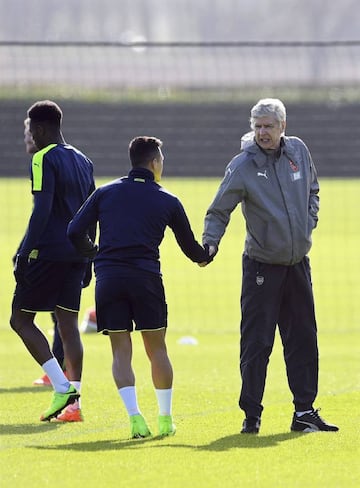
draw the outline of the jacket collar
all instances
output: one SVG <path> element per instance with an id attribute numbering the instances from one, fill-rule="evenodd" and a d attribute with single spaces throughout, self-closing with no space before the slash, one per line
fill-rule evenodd
<path id="1" fill-rule="evenodd" d="M 254 161 L 259 168 L 265 166 L 268 160 L 267 155 L 254 141 L 252 144 L 247 145 L 245 151 L 252 155 Z M 284 153 L 291 157 L 292 153 L 291 149 L 288 143 L 288 139 L 286 136 L 282 136 L 280 143 L 281 149 L 281 154 Z"/>
<path id="2" fill-rule="evenodd" d="M 154 174 L 149 170 L 145 168 L 140 167 L 136 168 L 132 168 L 128 174 L 129 179 L 135 180 L 136 179 L 141 179 L 147 181 L 154 181 Z"/>

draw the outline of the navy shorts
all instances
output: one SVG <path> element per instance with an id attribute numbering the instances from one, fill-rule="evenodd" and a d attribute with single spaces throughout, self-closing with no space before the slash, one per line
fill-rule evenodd
<path id="1" fill-rule="evenodd" d="M 29 282 L 29 285 L 16 285 L 12 306 L 12 308 L 30 312 L 53 311 L 57 306 L 63 309 L 76 312 L 79 311 L 82 286 L 82 282 L 87 265 L 86 263 L 63 262 L 55 262 L 38 259 L 36 260 L 31 260 L 28 266 L 26 277 Z"/>
<path id="2" fill-rule="evenodd" d="M 95 292 L 96 305 L 97 327 L 98 331 L 106 334 L 110 331 L 116 332 L 125 331 L 133 331 L 135 326 L 135 330 L 140 331 L 163 329 L 167 327 L 167 305 L 165 299 L 165 294 L 161 276 L 151 273 L 135 272 L 133 273 L 127 273 L 124 276 L 97 278 Z"/>

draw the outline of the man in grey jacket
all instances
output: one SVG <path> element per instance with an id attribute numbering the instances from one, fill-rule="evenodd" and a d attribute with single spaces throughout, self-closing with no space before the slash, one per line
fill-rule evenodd
<path id="1" fill-rule="evenodd" d="M 313 407 L 318 389 L 318 359 L 317 332 L 308 252 L 311 246 L 311 234 L 317 224 L 319 205 L 319 188 L 315 168 L 309 151 L 303 141 L 296 137 L 285 137 L 286 109 L 279 99 L 262 99 L 251 110 L 250 125 L 253 132 L 245 135 L 241 143 L 241 151 L 227 166 L 224 178 L 213 201 L 206 214 L 203 241 L 214 255 L 229 222 L 232 211 L 240 202 L 246 223 L 246 236 L 243 257 L 243 271 L 241 301 L 241 320 L 240 367 L 242 382 L 239 404 L 245 415 L 241 433 L 259 433 L 267 368 L 274 341 L 276 325 L 278 325 L 282 342 L 289 386 L 292 393 L 295 410 L 291 426 L 291 431 L 337 431 L 338 427 L 325 422 Z"/>

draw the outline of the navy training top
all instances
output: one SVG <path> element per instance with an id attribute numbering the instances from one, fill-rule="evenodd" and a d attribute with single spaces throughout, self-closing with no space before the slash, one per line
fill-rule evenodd
<path id="1" fill-rule="evenodd" d="M 95 189 L 95 185 L 93 177 L 93 164 L 85 155 L 71 145 L 65 144 L 50 144 L 33 155 L 30 169 L 33 199 L 33 209 L 26 233 L 19 247 L 18 253 L 23 256 L 53 261 L 63 261 L 82 262 L 87 260 L 78 253 L 67 237 L 67 228 L 68 224 L 82 204 Z"/>
<path id="2" fill-rule="evenodd" d="M 87 228 L 99 221 L 99 249 L 94 261 L 97 278 L 111 276 L 118 272 L 118 266 L 136 268 L 160 275 L 159 246 L 163 239 L 165 230 L 167 226 L 171 228 L 180 247 L 186 256 L 194 262 L 202 262 L 207 261 L 208 255 L 200 244 L 196 241 L 183 206 L 177 197 L 171 194 L 154 181 L 154 176 L 152 172 L 144 168 L 131 169 L 127 177 L 120 178 L 100 187 L 90 196 L 69 225 L 68 236 L 74 240 L 85 237 Z"/>

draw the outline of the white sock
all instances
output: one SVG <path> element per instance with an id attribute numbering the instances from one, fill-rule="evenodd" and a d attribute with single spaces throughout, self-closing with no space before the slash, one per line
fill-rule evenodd
<path id="1" fill-rule="evenodd" d="M 118 390 L 119 394 L 122 399 L 129 416 L 134 415 L 140 414 L 140 412 L 139 407 L 137 402 L 136 387 L 134 386 L 129 386 L 127 387 L 123 387 Z"/>
<path id="2" fill-rule="evenodd" d="M 59 393 L 66 393 L 70 387 L 70 383 L 64 374 L 64 373 L 58 362 L 55 358 L 51 358 L 51 359 L 45 362 L 42 366 L 43 369 L 49 378 L 52 384 L 55 391 Z"/>
<path id="3" fill-rule="evenodd" d="M 81 381 L 70 381 L 70 382 L 76 389 L 80 394 L 81 388 Z M 81 408 L 81 396 L 77 401 L 79 408 Z"/>
<path id="4" fill-rule="evenodd" d="M 75 387 L 78 392 L 80 392 L 81 388 L 81 381 L 72 381 L 71 379 L 70 383 Z"/>
<path id="5" fill-rule="evenodd" d="M 309 410 L 305 411 L 296 411 L 296 416 L 298 417 L 303 415 L 307 413 L 310 413 L 314 410 Z"/>
<path id="6" fill-rule="evenodd" d="M 155 389 L 155 392 L 157 397 L 159 409 L 159 415 L 171 415 L 172 411 L 172 397 L 173 389 L 171 388 L 169 389 Z"/>

